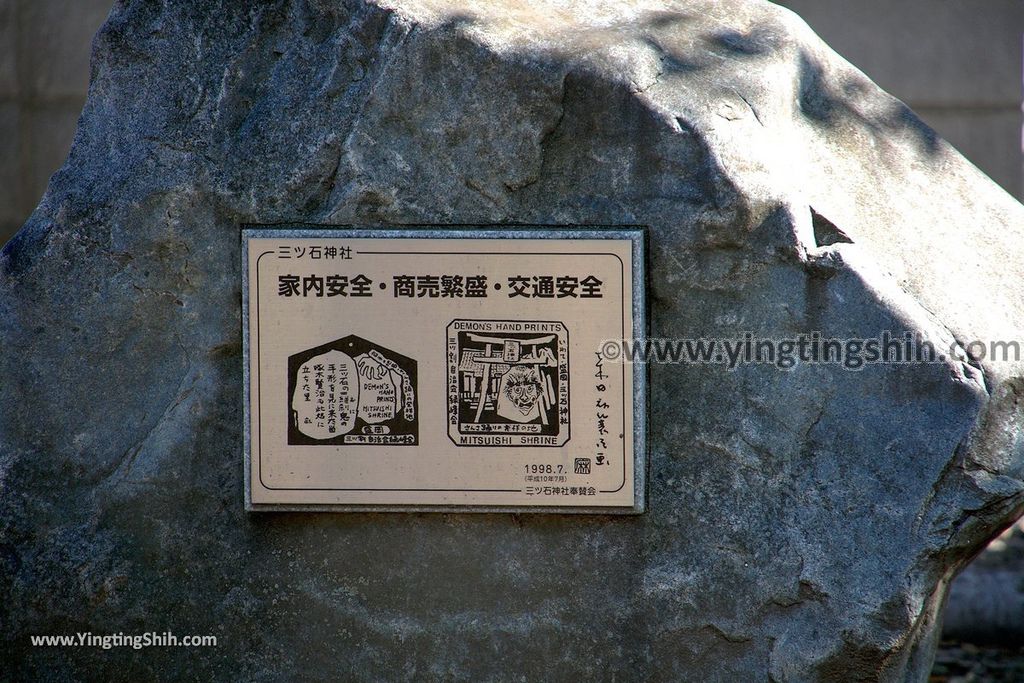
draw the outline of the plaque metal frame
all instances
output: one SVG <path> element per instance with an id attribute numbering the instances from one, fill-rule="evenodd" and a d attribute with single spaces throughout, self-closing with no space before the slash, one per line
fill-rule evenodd
<path id="1" fill-rule="evenodd" d="M 338 239 L 488 239 L 627 240 L 631 242 L 632 339 L 645 339 L 648 331 L 647 288 L 647 227 L 640 225 L 572 225 L 494 224 L 465 225 L 397 224 L 375 226 L 286 223 L 282 224 L 242 224 L 241 229 L 242 282 L 241 295 L 241 327 L 243 346 L 243 405 L 244 505 L 247 512 L 434 512 L 457 513 L 531 513 L 605 515 L 636 515 L 646 511 L 648 456 L 647 434 L 649 418 L 648 395 L 648 373 L 646 364 L 634 364 L 632 376 L 633 440 L 633 506 L 609 506 L 414 504 L 334 504 L 254 503 L 251 498 L 251 459 L 249 245 L 251 239 L 267 238 Z"/>

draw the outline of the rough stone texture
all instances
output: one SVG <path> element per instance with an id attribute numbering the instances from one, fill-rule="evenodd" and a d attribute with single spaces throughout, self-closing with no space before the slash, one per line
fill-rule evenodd
<path id="1" fill-rule="evenodd" d="M 641 516 L 245 514 L 242 507 L 239 227 L 245 222 L 646 224 L 651 228 L 651 332 L 658 336 L 782 336 L 819 329 L 824 336 L 875 336 L 883 330 L 919 329 L 940 346 L 972 340 L 1022 339 L 1024 209 L 973 168 L 908 111 L 823 45 L 793 14 L 761 2 L 586 4 L 482 3 L 471 9 L 430 2 L 363 4 L 299 0 L 269 3 L 129 2 L 116 7 L 95 42 L 93 82 L 72 152 L 27 225 L 3 251 L 0 491 L 0 618 L 6 675 L 32 679 L 427 680 L 898 681 L 926 679 L 948 580 L 1024 505 L 1021 362 L 874 366 L 855 372 L 833 367 L 652 366 L 649 512 Z M 32 649 L 29 633 L 165 631 L 218 634 L 220 647 L 200 650 Z"/>
<path id="2" fill-rule="evenodd" d="M 978 165 L 990 178 L 1016 197 L 1024 196 L 1021 147 L 1018 142 L 1024 122 L 1024 113 L 1019 105 L 997 107 L 990 110 L 952 107 L 912 107 L 917 114 L 931 126 L 942 131 L 942 136 L 967 158 Z"/>

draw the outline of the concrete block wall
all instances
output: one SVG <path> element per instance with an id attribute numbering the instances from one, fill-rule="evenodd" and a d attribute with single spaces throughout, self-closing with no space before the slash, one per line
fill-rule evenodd
<path id="1" fill-rule="evenodd" d="M 0 0 L 0 244 L 18 229 L 38 203 L 52 174 L 63 164 L 70 146 L 88 88 L 90 47 L 92 38 L 110 11 L 112 0 Z"/>

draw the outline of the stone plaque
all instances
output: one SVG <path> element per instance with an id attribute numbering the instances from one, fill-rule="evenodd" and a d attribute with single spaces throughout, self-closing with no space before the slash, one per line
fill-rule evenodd
<path id="1" fill-rule="evenodd" d="M 643 367 L 610 362 L 601 355 L 603 342 L 644 336 L 644 234 L 641 228 L 473 228 L 331 229 L 298 227 L 243 229 L 244 356 L 246 367 L 246 504 L 248 509 L 519 510 L 590 512 L 643 511 L 646 395 Z"/>

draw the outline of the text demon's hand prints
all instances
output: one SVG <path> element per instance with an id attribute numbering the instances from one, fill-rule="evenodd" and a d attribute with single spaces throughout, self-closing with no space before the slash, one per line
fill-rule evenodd
<path id="1" fill-rule="evenodd" d="M 522 231 L 513 237 L 486 231 L 389 231 L 248 229 L 243 238 L 246 263 L 247 461 L 247 502 L 254 510 L 277 507 L 531 509 L 640 509 L 642 422 L 642 380 L 629 364 L 602 365 L 599 352 L 602 341 L 632 337 L 642 319 L 641 293 L 642 234 L 637 230 L 577 231 L 570 240 L 556 231 Z"/>
<path id="2" fill-rule="evenodd" d="M 447 328 L 447 363 L 449 435 L 457 446 L 563 446 L 569 439 L 570 420 L 569 401 L 569 347 L 566 326 L 559 322 L 543 321 L 489 321 L 455 320 Z"/>

